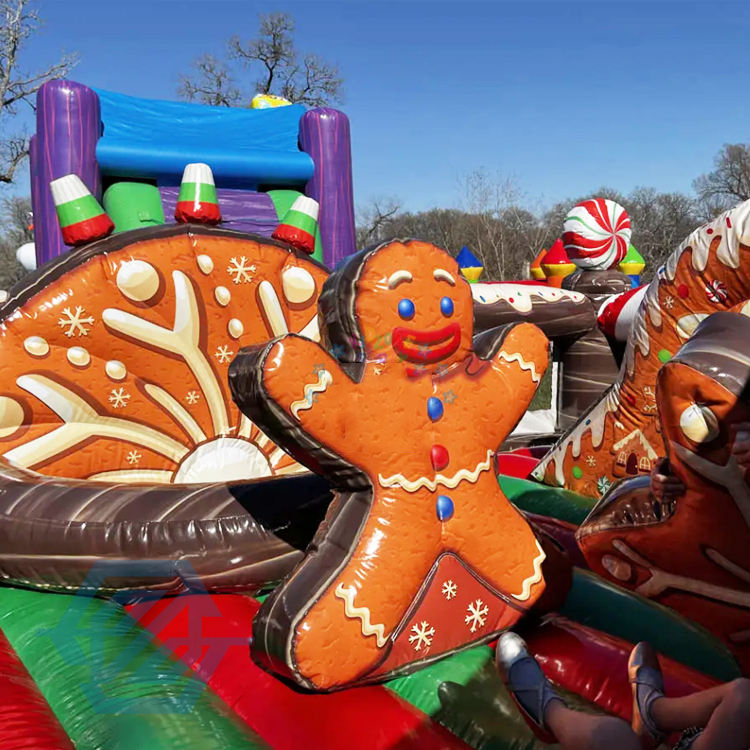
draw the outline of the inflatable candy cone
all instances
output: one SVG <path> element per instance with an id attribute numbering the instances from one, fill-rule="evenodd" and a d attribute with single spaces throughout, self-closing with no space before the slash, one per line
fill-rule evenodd
<path id="1" fill-rule="evenodd" d="M 299 196 L 272 235 L 273 238 L 286 243 L 299 250 L 312 254 L 315 247 L 315 239 L 319 210 L 319 204 L 314 199 L 304 196 Z"/>
<path id="2" fill-rule="evenodd" d="M 74 174 L 69 174 L 49 182 L 64 243 L 70 246 L 77 246 L 106 237 L 114 230 L 114 224 L 80 178 Z"/>
<path id="3" fill-rule="evenodd" d="M 547 252 L 547 249 L 542 249 L 536 256 L 529 266 L 529 271 L 532 279 L 542 281 L 546 279 L 546 275 L 542 267 L 542 264 Z"/>
<path id="4" fill-rule="evenodd" d="M 639 286 L 640 282 L 640 275 L 645 267 L 645 261 L 635 247 L 631 244 L 626 255 L 618 264 L 620 270 L 630 277 L 633 288 Z"/>
<path id="5" fill-rule="evenodd" d="M 217 224 L 222 220 L 212 170 L 206 163 L 192 163 L 185 166 L 175 211 L 175 219 L 181 223 Z"/>
<path id="6" fill-rule="evenodd" d="M 576 270 L 576 265 L 571 262 L 565 250 L 561 239 L 557 239 L 545 256 L 541 265 L 544 272 L 547 278 L 547 282 L 550 286 L 561 287 L 563 279 L 572 273 Z"/>
<path id="7" fill-rule="evenodd" d="M 476 283 L 484 269 L 481 261 L 469 250 L 467 246 L 463 246 L 461 250 L 456 257 L 461 273 L 469 283 Z"/>

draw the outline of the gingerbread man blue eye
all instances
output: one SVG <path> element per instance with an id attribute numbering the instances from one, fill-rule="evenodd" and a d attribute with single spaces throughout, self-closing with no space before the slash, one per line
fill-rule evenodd
<path id="1" fill-rule="evenodd" d="M 440 302 L 440 308 L 442 313 L 445 317 L 449 317 L 453 314 L 454 310 L 454 305 L 453 300 L 449 297 L 443 297 Z"/>
<path id="2" fill-rule="evenodd" d="M 413 318 L 415 313 L 415 306 L 413 302 L 409 298 L 401 299 L 398 305 L 398 312 L 400 317 L 405 320 L 409 320 Z"/>

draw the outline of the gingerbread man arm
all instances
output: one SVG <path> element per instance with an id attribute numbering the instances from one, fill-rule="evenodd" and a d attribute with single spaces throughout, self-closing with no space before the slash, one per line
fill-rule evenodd
<path id="1" fill-rule="evenodd" d="M 346 409 L 337 408 L 352 401 L 356 386 L 337 361 L 315 342 L 294 334 L 289 334 L 262 346 L 242 349 L 229 368 L 229 382 L 234 400 L 242 412 L 268 433 L 287 436 L 285 441 L 278 441 L 286 451 L 311 468 L 318 469 L 325 449 L 336 452 L 341 448 L 337 443 L 344 440 L 345 431 L 334 423 Z"/>
<path id="2" fill-rule="evenodd" d="M 501 440 L 510 432 L 527 409 L 548 365 L 549 341 L 540 329 L 528 322 L 489 330 L 474 338 L 474 351 L 477 359 L 467 368 L 471 379 L 471 387 L 476 389 L 484 400 L 499 400 L 503 405 L 501 418 L 496 425 Z"/>

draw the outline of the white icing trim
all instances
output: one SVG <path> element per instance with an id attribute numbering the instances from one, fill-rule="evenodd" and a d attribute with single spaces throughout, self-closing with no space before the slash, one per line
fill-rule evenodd
<path id="1" fill-rule="evenodd" d="M 368 636 L 375 635 L 378 647 L 381 648 L 387 643 L 384 624 L 380 623 L 373 625 L 371 621 L 370 609 L 366 607 L 354 607 L 354 601 L 357 591 L 354 586 L 345 587 L 340 582 L 335 591 L 335 596 L 344 601 L 345 612 L 346 616 L 352 619 L 359 619 L 361 622 L 361 630 L 363 635 Z"/>
<path id="2" fill-rule="evenodd" d="M 520 601 L 525 601 L 529 599 L 532 587 L 542 580 L 542 565 L 547 556 L 538 541 L 539 540 L 535 540 L 537 547 L 539 553 L 533 562 L 534 573 L 523 582 L 522 586 L 522 590 L 520 594 L 511 594 L 512 597 Z"/>
<path id="3" fill-rule="evenodd" d="M 475 483 L 482 472 L 489 470 L 493 451 L 487 449 L 487 455 L 485 460 L 478 463 L 474 470 L 460 469 L 451 478 L 438 473 L 433 480 L 423 476 L 415 480 L 409 480 L 400 473 L 388 477 L 378 474 L 378 482 L 383 488 L 399 487 L 409 492 L 415 492 L 424 487 L 434 492 L 440 485 L 453 489 L 463 480 Z"/>
<path id="4" fill-rule="evenodd" d="M 510 355 L 503 350 L 501 350 L 497 358 L 510 363 L 517 362 L 522 370 L 531 372 L 532 380 L 537 383 L 541 381 L 541 376 L 537 373 L 533 362 L 528 362 L 521 357 L 520 353 L 515 353 Z"/>
<path id="5" fill-rule="evenodd" d="M 304 398 L 295 401 L 290 405 L 290 409 L 294 417 L 299 419 L 299 412 L 305 410 L 311 409 L 314 402 L 312 398 L 313 394 L 325 392 L 333 380 L 331 373 L 323 368 L 318 375 L 318 380 L 314 383 L 309 383 L 304 386 Z"/>

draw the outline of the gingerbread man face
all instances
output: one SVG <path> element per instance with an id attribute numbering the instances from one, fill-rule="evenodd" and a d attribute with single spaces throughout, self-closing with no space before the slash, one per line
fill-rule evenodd
<path id="1" fill-rule="evenodd" d="M 433 246 L 425 245 L 416 250 L 415 244 L 392 243 L 367 262 L 357 283 L 356 315 L 362 328 L 366 358 L 382 361 L 399 361 L 410 371 L 434 371 L 465 359 L 470 352 L 473 324 L 473 307 L 469 285 L 463 278 L 454 259 Z"/>
<path id="2" fill-rule="evenodd" d="M 383 679 L 477 642 L 487 641 L 518 620 L 545 590 L 541 567 L 545 555 L 525 519 L 505 498 L 495 478 L 493 454 L 527 408 L 547 364 L 548 340 L 535 326 L 524 324 L 488 331 L 473 339 L 470 290 L 450 255 L 427 243 L 394 241 L 348 258 L 326 281 L 319 302 L 323 346 L 290 334 L 261 347 L 243 350 L 229 369 L 233 397 L 242 411 L 293 456 L 331 481 L 338 494 L 304 561 L 264 604 L 254 623 L 253 657 L 264 667 L 311 689 L 330 690 Z"/>

